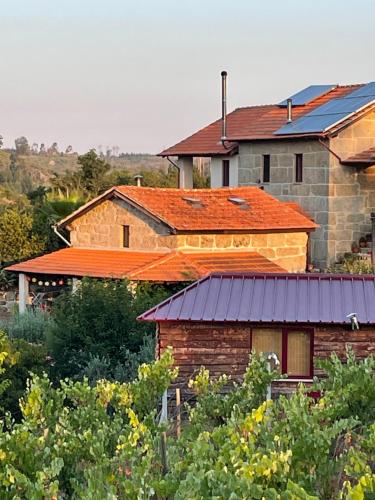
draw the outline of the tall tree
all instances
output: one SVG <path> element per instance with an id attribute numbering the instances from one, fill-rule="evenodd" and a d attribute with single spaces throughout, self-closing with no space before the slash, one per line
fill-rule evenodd
<path id="1" fill-rule="evenodd" d="M 30 150 L 30 149 L 27 138 L 23 136 L 20 137 L 15 139 L 15 143 L 16 153 L 20 155 L 25 155 L 29 154 Z"/>
<path id="2" fill-rule="evenodd" d="M 0 149 L 3 145 L 3 137 L 4 136 L 0 135 Z"/>
<path id="3" fill-rule="evenodd" d="M 106 186 L 105 177 L 110 169 L 110 165 L 97 155 L 96 151 L 93 149 L 87 153 L 78 157 L 78 162 L 80 166 L 79 173 L 82 183 L 82 185 L 87 194 L 97 196 Z"/>
<path id="4" fill-rule="evenodd" d="M 8 262 L 23 259 L 38 253 L 44 249 L 45 241 L 33 233 L 33 219 L 31 215 L 16 208 L 10 208 L 1 213 L 0 218 L 0 262 Z"/>

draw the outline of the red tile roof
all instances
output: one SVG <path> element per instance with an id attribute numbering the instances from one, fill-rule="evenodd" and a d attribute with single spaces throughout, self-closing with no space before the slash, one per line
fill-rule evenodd
<path id="1" fill-rule="evenodd" d="M 285 272 L 281 267 L 255 252 L 240 251 L 217 251 L 181 252 L 177 251 L 155 252 L 136 252 L 128 250 L 105 250 L 78 248 L 71 247 L 7 267 L 7 271 L 41 274 L 104 278 L 128 278 L 134 281 L 147 281 L 168 282 L 191 281 L 206 275 L 213 271 L 220 271 Z"/>
<path id="2" fill-rule="evenodd" d="M 228 149 L 224 148 L 220 141 L 221 133 L 221 120 L 218 120 L 203 128 L 194 134 L 160 153 L 161 156 L 182 156 L 186 155 L 201 156 L 210 156 L 227 154 L 237 147 L 237 141 L 267 139 L 276 140 L 283 137 L 273 135 L 280 127 L 286 123 L 286 108 L 275 105 L 266 105 L 240 108 L 227 115 L 227 132 L 228 142 L 225 143 Z M 350 85 L 346 86 L 339 86 L 303 106 L 293 106 L 293 119 L 297 119 L 329 101 L 336 98 L 343 97 L 362 85 Z M 294 135 L 287 135 L 288 139 Z"/>
<path id="3" fill-rule="evenodd" d="M 117 196 L 129 202 L 158 220 L 164 223 L 176 232 L 201 231 L 219 232 L 224 231 L 260 232 L 285 231 L 309 231 L 315 229 L 317 225 L 301 213 L 256 187 L 225 188 L 211 189 L 193 189 L 151 188 L 131 186 L 117 186 L 82 207 L 62 221 L 60 225 L 64 226 L 90 209 L 102 200 Z M 245 201 L 244 206 L 231 202 L 229 198 L 239 198 Z M 191 200 L 200 200 L 200 207 L 192 206 Z"/>
<path id="4" fill-rule="evenodd" d="M 356 313 L 359 323 L 375 324 L 375 275 L 359 275 L 282 274 L 216 273 L 193 284 L 141 315 L 139 319 L 147 321 L 185 321 L 230 322 L 279 323 L 321 323 L 350 324 L 347 314 Z"/>
<path id="5" fill-rule="evenodd" d="M 371 166 L 369 165 L 375 165 L 375 146 L 371 148 L 350 157 L 342 161 L 343 164 L 355 164 Z"/>

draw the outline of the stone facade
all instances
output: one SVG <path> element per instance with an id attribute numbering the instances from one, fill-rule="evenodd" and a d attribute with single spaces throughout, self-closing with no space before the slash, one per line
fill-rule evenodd
<path id="1" fill-rule="evenodd" d="M 74 247 L 118 249 L 123 247 L 123 225 L 129 225 L 129 248 L 133 250 L 155 250 L 170 249 L 196 251 L 201 249 L 208 250 L 244 250 L 257 252 L 290 272 L 303 272 L 306 268 L 306 259 L 308 235 L 304 232 L 295 232 L 260 234 L 200 234 L 172 234 L 170 229 L 165 225 L 156 221 L 141 211 L 121 200 L 106 200 L 73 221 L 69 226 L 71 242 Z"/>
<path id="2" fill-rule="evenodd" d="M 325 268 L 333 264 L 346 252 L 350 252 L 352 241 L 358 241 L 359 237 L 370 231 L 370 213 L 375 210 L 375 168 L 364 169 L 359 167 L 342 165 L 337 157 L 329 152 L 318 140 L 274 140 L 240 143 L 238 157 L 238 185 L 256 185 L 261 186 L 272 195 L 282 200 L 296 202 L 313 217 L 320 226 L 311 236 L 311 254 L 314 264 L 321 268 Z M 375 145 L 375 111 L 342 130 L 336 137 L 330 139 L 328 146 L 340 159 L 345 159 Z M 303 154 L 303 182 L 299 183 L 295 182 L 295 155 L 299 153 Z M 271 170 L 269 183 L 262 183 L 263 155 L 270 155 Z"/>
<path id="3" fill-rule="evenodd" d="M 128 225 L 130 229 L 129 248 L 135 250 L 167 249 L 176 247 L 176 237 L 170 234 L 169 228 L 163 224 L 156 221 L 130 205 L 121 200 L 107 200 L 93 208 L 72 222 L 69 227 L 71 243 L 75 247 L 106 248 L 110 248 L 114 249 L 123 248 L 123 226 Z"/>
<path id="4" fill-rule="evenodd" d="M 297 232 L 295 233 L 250 234 L 211 234 L 177 235 L 177 248 L 188 250 L 208 249 L 219 250 L 234 250 L 245 249 L 257 252 L 290 272 L 304 272 L 306 268 L 306 258 L 308 237 L 306 232 Z"/>

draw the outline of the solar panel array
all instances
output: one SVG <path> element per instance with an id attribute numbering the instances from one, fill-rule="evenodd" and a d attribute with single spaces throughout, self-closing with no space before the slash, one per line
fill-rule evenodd
<path id="1" fill-rule="evenodd" d="M 371 103 L 375 102 L 375 82 L 371 82 L 363 86 L 342 98 L 334 99 L 320 106 L 293 122 L 286 124 L 276 131 L 274 135 L 283 135 L 309 133 L 319 133 L 323 132 L 342 121 Z"/>
<path id="2" fill-rule="evenodd" d="M 307 104 L 313 100 L 328 92 L 336 87 L 336 85 L 312 85 L 308 87 L 291 96 L 289 99 L 292 99 L 292 105 L 294 106 Z M 288 99 L 285 99 L 277 105 L 281 107 L 286 107 Z"/>

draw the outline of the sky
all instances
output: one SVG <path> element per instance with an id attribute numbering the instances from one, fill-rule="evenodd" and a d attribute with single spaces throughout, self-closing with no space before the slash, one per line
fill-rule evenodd
<path id="1" fill-rule="evenodd" d="M 15 138 L 24 135 L 31 142 L 50 144 L 56 141 L 62 150 L 69 145 L 81 153 L 93 148 L 117 146 L 120 151 L 157 153 L 221 116 L 220 71 L 228 70 L 228 112 L 236 107 L 278 102 L 310 84 L 361 83 L 375 80 L 374 58 L 375 46 L 375 0 L 119 0 L 0 0 L 0 131 L 6 147 L 13 146 Z"/>

